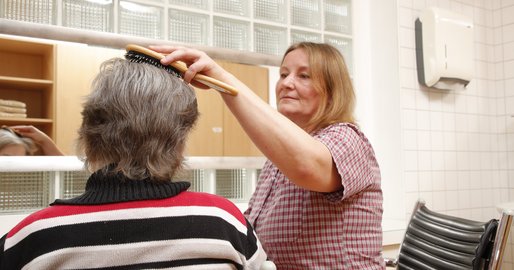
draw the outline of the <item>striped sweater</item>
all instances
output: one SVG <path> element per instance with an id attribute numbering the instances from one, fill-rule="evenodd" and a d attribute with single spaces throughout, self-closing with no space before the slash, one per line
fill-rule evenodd
<path id="1" fill-rule="evenodd" d="M 186 182 L 177 182 L 155 183 L 147 180 L 135 181 L 124 179 L 123 175 L 107 175 L 96 172 L 88 180 L 84 194 L 69 200 L 57 200 L 49 207 L 32 214 L 17 225 L 0 240 L 0 269 L 190 269 L 258 269 L 266 256 L 251 226 L 236 206 L 227 199 L 211 194 L 186 191 L 190 184 Z"/>

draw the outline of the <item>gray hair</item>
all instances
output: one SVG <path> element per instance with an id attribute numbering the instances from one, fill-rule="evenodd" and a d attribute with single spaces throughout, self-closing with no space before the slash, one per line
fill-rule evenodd
<path id="1" fill-rule="evenodd" d="M 122 173 L 132 179 L 139 179 L 150 178 L 156 180 L 170 180 L 176 172 L 182 168 L 183 158 L 183 152 L 187 136 L 198 118 L 197 100 L 193 89 L 181 80 L 162 69 L 149 64 L 133 63 L 121 58 L 116 58 L 103 62 L 99 73 L 93 81 L 91 94 L 87 98 L 82 113 L 83 121 L 79 131 L 78 150 L 85 154 L 85 165 L 92 172 L 108 166 L 114 166 L 114 170 Z"/>
<path id="2" fill-rule="evenodd" d="M 27 155 L 33 155 L 38 149 L 36 145 L 32 139 L 25 137 L 23 137 L 14 132 L 12 129 L 6 127 L 2 127 L 0 130 L 0 149 L 10 145 L 20 145 L 24 147 L 26 156 Z"/>

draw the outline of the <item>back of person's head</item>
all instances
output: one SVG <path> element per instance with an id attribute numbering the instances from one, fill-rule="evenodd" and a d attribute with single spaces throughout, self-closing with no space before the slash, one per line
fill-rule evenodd
<path id="1" fill-rule="evenodd" d="M 33 155 L 37 151 L 37 147 L 33 140 L 29 138 L 24 137 L 16 133 L 15 131 L 8 127 L 2 126 L 0 129 L 0 155 L 13 155 L 11 151 L 7 149 L 12 149 L 15 147 L 19 149 L 23 149 L 23 155 Z M 15 151 L 18 152 L 20 151 Z"/>
<path id="2" fill-rule="evenodd" d="M 290 52 L 297 49 L 303 50 L 309 56 L 309 65 L 313 86 L 315 90 L 321 97 L 321 101 L 317 111 L 310 121 L 309 126 L 312 126 L 316 130 L 337 122 L 342 122 L 355 123 L 354 113 L 355 101 L 355 95 L 350 75 L 343 56 L 338 49 L 331 45 L 323 43 L 304 42 L 300 42 L 291 45 L 284 54 L 284 58 Z"/>
<path id="3" fill-rule="evenodd" d="M 178 78 L 161 69 L 151 65 L 142 63 L 134 63 L 116 57 L 103 63 L 99 73 L 93 81 L 91 94 L 87 98 L 82 113 L 83 121 L 79 131 L 78 148 L 85 156 L 85 165 L 91 172 L 107 167 L 123 174 L 132 179 L 139 179 L 150 178 L 156 180 L 169 180 L 181 168 L 184 157 L 183 152 L 188 133 L 194 125 L 198 117 L 197 100 L 193 89 Z"/>

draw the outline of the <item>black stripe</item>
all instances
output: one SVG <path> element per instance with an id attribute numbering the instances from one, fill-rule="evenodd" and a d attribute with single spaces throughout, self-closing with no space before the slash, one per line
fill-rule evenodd
<path id="1" fill-rule="evenodd" d="M 152 269 L 156 269 L 176 267 L 189 266 L 201 265 L 212 264 L 231 264 L 235 266 L 239 270 L 244 270 L 243 266 L 234 262 L 230 260 L 224 259 L 188 259 L 184 260 L 180 260 L 161 262 L 155 262 L 138 264 L 134 264 L 118 266 L 97 268 L 80 269 L 83 270 L 125 270 Z"/>
<path id="2" fill-rule="evenodd" d="M 248 238 L 222 218 L 206 216 L 187 216 L 185 217 L 165 217 L 145 219 L 110 221 L 95 222 L 58 226 L 39 231 L 28 236 L 6 252 L 4 259 L 8 259 L 11 266 L 23 266 L 40 255 L 64 248 L 84 246 L 110 245 L 151 241 L 200 238 L 225 240 L 231 243 L 233 247 L 247 258 L 251 257 L 257 249 L 256 241 L 252 229 L 248 226 Z"/>

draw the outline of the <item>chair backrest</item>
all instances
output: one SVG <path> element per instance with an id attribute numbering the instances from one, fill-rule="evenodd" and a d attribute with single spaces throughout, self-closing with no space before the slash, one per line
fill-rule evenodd
<path id="1" fill-rule="evenodd" d="M 447 269 L 451 270 L 488 269 L 491 256 L 493 251 L 494 241 L 498 225 L 498 220 L 494 219 L 484 222 L 480 222 L 451 216 L 434 212 L 428 209 L 425 205 L 423 201 L 419 201 L 416 206 L 411 217 L 400 251 L 398 259 L 398 269 L 414 269 L 418 270 L 431 269 L 436 269 L 440 270 Z"/>

